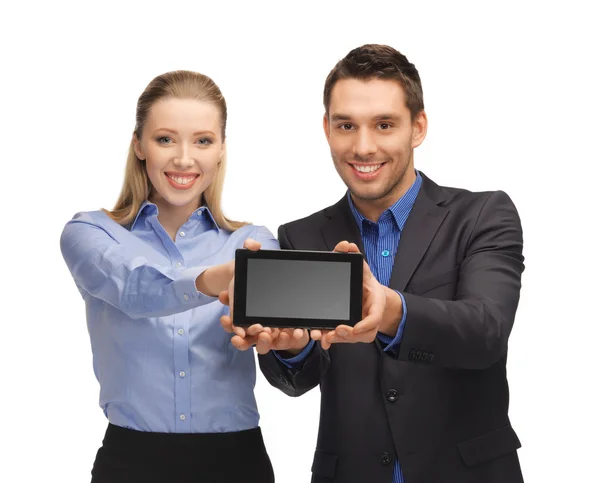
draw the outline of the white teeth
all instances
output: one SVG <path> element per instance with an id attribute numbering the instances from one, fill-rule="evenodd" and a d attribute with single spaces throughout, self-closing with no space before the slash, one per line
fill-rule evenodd
<path id="1" fill-rule="evenodd" d="M 188 177 L 182 178 L 184 177 L 176 177 L 169 175 L 167 175 L 168 177 L 177 183 L 182 185 L 186 185 L 193 181 L 195 178 L 195 176 Z"/>
<path id="2" fill-rule="evenodd" d="M 380 168 L 382 164 L 376 164 L 378 165 L 374 165 L 364 166 L 354 165 L 354 168 L 358 171 L 364 173 L 370 173 L 375 171 Z"/>

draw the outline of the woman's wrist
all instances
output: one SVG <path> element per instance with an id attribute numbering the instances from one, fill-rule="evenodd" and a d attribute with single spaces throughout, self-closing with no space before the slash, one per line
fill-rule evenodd
<path id="1" fill-rule="evenodd" d="M 196 287 L 198 291 L 208 296 L 216 297 L 223 291 L 227 290 L 230 282 L 234 274 L 234 260 L 223 264 L 210 267 L 197 277 L 196 282 Z"/>

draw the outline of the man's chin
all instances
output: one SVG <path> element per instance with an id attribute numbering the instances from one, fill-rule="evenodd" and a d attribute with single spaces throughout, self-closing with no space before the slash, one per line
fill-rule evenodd
<path id="1" fill-rule="evenodd" d="M 381 189 L 377 190 L 373 190 L 357 189 L 349 188 L 351 193 L 352 197 L 361 201 L 372 202 L 380 200 L 385 196 L 384 192 Z"/>

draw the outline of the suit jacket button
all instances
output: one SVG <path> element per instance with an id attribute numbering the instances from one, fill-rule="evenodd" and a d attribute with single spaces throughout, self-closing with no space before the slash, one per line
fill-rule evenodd
<path id="1" fill-rule="evenodd" d="M 396 402 L 398 398 L 398 391 L 394 389 L 390 389 L 386 394 L 386 397 L 389 402 Z"/>
<path id="2" fill-rule="evenodd" d="M 387 465 L 391 463 L 391 457 L 389 453 L 385 452 L 383 452 L 380 456 L 380 460 L 383 465 Z"/>

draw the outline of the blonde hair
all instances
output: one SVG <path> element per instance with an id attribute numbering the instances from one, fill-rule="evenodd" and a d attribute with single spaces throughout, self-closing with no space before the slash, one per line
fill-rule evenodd
<path id="1" fill-rule="evenodd" d="M 138 99 L 136 111 L 136 122 L 134 134 L 139 139 L 151 108 L 157 101 L 166 98 L 188 98 L 214 103 L 218 108 L 221 116 L 221 135 L 224 142 L 227 117 L 227 109 L 225 100 L 219 88 L 212 79 L 205 75 L 189 71 L 179 70 L 160 75 L 152 80 Z M 143 202 L 148 199 L 152 186 L 146 171 L 144 162 L 137 157 L 134 150 L 133 136 L 127 158 L 124 181 L 120 195 L 112 211 L 104 210 L 112 219 L 122 225 L 127 225 L 134 220 Z M 225 217 L 221 207 L 221 199 L 226 169 L 226 153 L 224 152 L 216 172 L 215 178 L 202 195 L 201 204 L 208 207 L 219 227 L 229 231 L 234 231 L 249 223 L 233 221 Z"/>

